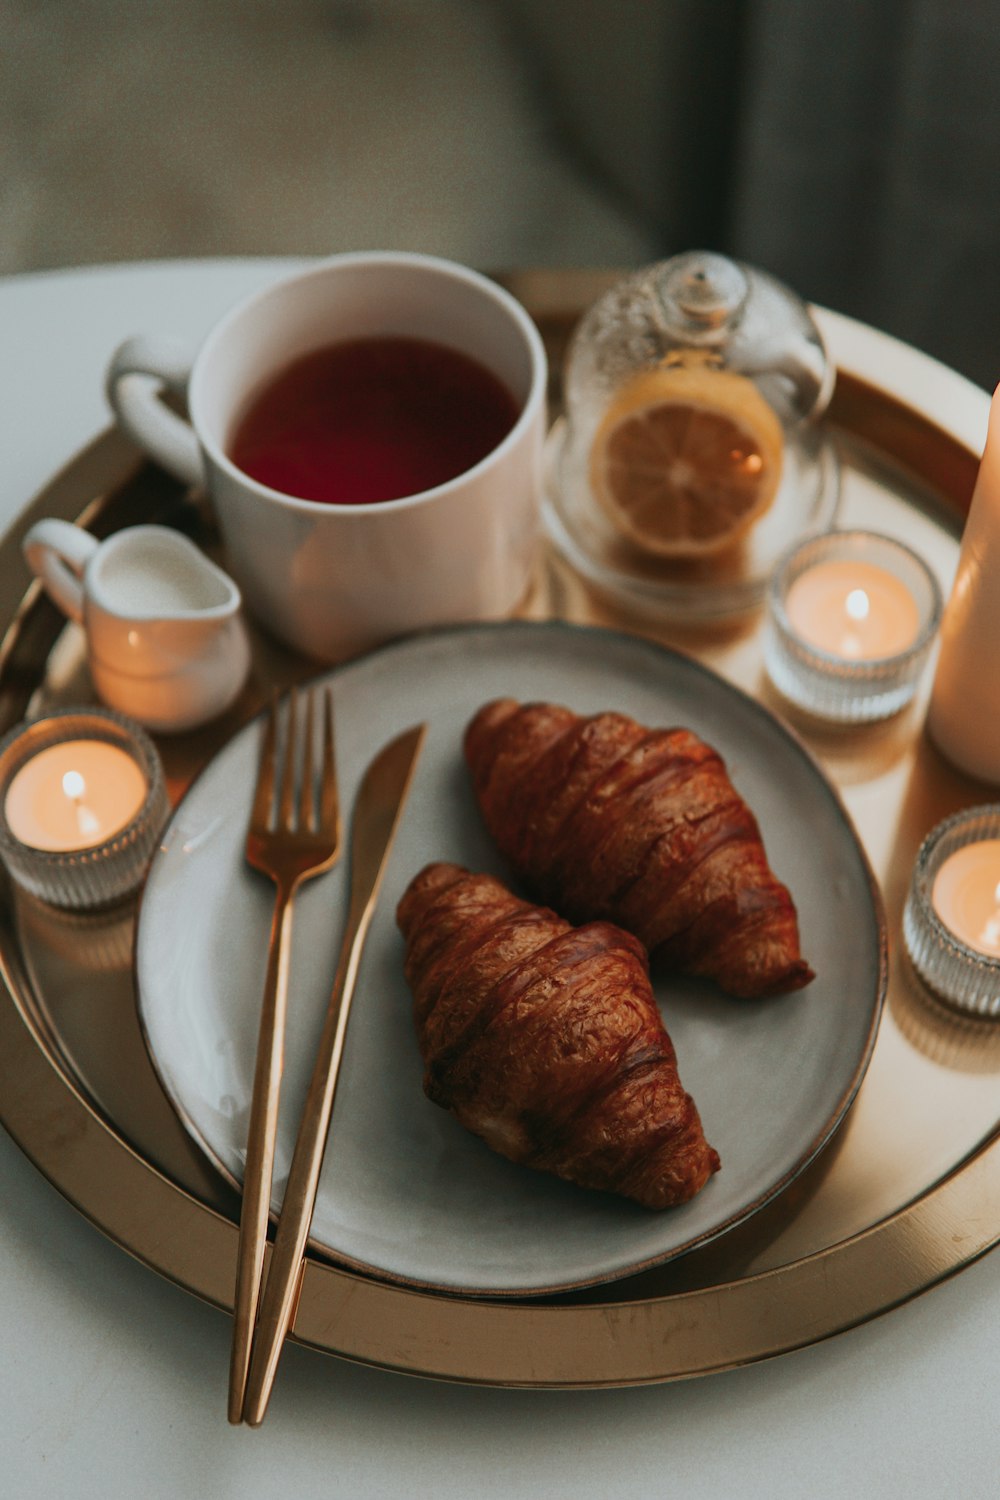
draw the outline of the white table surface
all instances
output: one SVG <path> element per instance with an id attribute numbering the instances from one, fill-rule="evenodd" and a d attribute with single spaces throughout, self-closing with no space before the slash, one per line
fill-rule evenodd
<path id="1" fill-rule="evenodd" d="M 13 1497 L 253 1497 L 258 1496 L 561 1497 L 670 1496 L 781 1500 L 785 1497 L 998 1497 L 1000 1488 L 1000 1254 L 994 1253 L 913 1303 L 825 1343 L 775 1361 L 696 1381 L 608 1392 L 536 1392 L 454 1387 L 360 1368 L 293 1346 L 286 1351 L 268 1416 L 261 1430 L 231 1429 L 225 1419 L 230 1320 L 128 1258 L 69 1206 L 0 1130 L 0 1302 L 5 1373 L 0 1433 L 0 1495 Z M 3 428 L 0 524 L 6 526 L 54 471 L 108 423 L 101 378 L 111 348 L 133 331 L 164 331 L 198 338 L 227 306 L 292 263 L 246 260 L 132 265 L 0 280 L 0 410 Z M 985 402 L 956 377 L 945 397 L 971 434 L 984 430 Z M 930 366 L 897 346 L 887 352 L 912 380 Z"/>

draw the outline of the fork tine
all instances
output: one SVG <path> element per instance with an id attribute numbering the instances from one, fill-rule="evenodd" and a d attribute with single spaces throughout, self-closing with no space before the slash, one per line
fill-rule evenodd
<path id="1" fill-rule="evenodd" d="M 288 697 L 287 730 L 285 744 L 285 754 L 280 794 L 280 804 L 278 812 L 278 828 L 290 830 L 293 826 L 293 817 L 295 809 L 295 802 L 297 722 L 297 693 L 294 687 L 290 689 Z"/>
<path id="2" fill-rule="evenodd" d="M 269 707 L 260 751 L 258 774 L 251 814 L 251 826 L 265 828 L 270 822 L 274 793 L 276 762 L 277 720 L 277 699 L 275 695 Z"/>
<path id="3" fill-rule="evenodd" d="M 306 703 L 304 729 L 304 749 L 301 784 L 299 798 L 299 828 L 315 832 L 317 827 L 314 788 L 314 730 L 316 689 L 310 689 L 306 695 Z"/>
<path id="4" fill-rule="evenodd" d="M 334 741 L 334 716 L 332 692 L 327 688 L 324 693 L 324 708 L 322 746 L 320 804 L 320 828 L 329 831 L 339 842 L 339 804 Z"/>

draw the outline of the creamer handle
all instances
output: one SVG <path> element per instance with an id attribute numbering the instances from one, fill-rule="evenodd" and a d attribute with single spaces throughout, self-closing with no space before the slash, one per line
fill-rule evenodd
<path id="1" fill-rule="evenodd" d="M 72 620 L 82 624 L 84 595 L 81 579 L 88 562 L 98 548 L 98 541 L 80 527 L 56 518 L 46 518 L 34 523 L 23 540 L 22 549 L 31 571 L 40 579 L 53 602 Z"/>

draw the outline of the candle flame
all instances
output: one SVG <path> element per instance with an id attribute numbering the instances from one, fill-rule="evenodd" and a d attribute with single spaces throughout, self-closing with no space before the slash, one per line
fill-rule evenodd
<path id="1" fill-rule="evenodd" d="M 65 795 L 73 802 L 77 817 L 77 823 L 81 834 L 89 838 L 101 832 L 101 822 L 90 809 L 83 805 L 82 799 L 86 791 L 86 783 L 84 777 L 77 771 L 71 770 L 64 773 L 62 780 L 62 788 Z"/>
<path id="2" fill-rule="evenodd" d="M 79 801 L 85 793 L 86 786 L 83 776 L 77 771 L 71 770 L 63 774 L 62 781 L 62 788 L 66 796 L 74 801 Z"/>
<path id="3" fill-rule="evenodd" d="M 861 587 L 850 591 L 845 600 L 845 609 L 847 614 L 852 620 L 859 621 L 865 620 L 868 616 L 870 611 L 870 601 L 867 592 Z"/>

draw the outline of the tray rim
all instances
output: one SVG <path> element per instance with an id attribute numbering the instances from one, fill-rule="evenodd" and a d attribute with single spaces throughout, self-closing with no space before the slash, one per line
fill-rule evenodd
<path id="1" fill-rule="evenodd" d="M 896 1213 L 827 1248 L 775 1269 L 701 1289 L 632 1300 L 576 1305 L 470 1299 L 392 1285 L 310 1259 L 293 1334 L 299 1342 L 361 1363 L 463 1383 L 558 1388 L 618 1386 L 675 1380 L 750 1363 L 819 1341 L 901 1304 L 968 1265 L 1000 1240 L 1000 1128 L 929 1189 Z M 91 1107 L 44 1036 L 44 1027 L 17 1000 L 27 987 L 9 931 L 0 932 L 0 974 L 6 991 L 0 1009 L 0 1121 L 33 1163 L 86 1218 L 134 1257 L 211 1304 L 230 1309 L 237 1225 L 164 1176 L 121 1138 Z M 979 461 L 970 441 L 971 421 L 949 431 L 909 401 L 855 373 L 848 362 L 838 370 L 838 395 L 830 419 L 878 447 L 879 417 L 888 418 L 893 446 L 880 445 L 890 458 L 921 475 L 920 454 L 930 446 L 939 457 L 936 485 L 959 519 L 967 506 Z M 103 495 L 143 465 L 133 449 L 111 428 L 76 455 L 39 493 L 0 542 L 0 575 L 28 582 L 19 551 L 20 536 L 36 516 L 70 506 L 68 513 L 99 525 Z M 25 686 L 6 682 L 10 635 L 0 651 L 0 707 Z M 28 586 L 9 623 L 17 626 L 38 595 Z M 773 1313 L 763 1333 L 757 1305 L 762 1295 Z M 148 1208 L 169 1204 L 169 1232 Z M 835 315 L 836 321 L 882 340 L 887 337 Z M 100 498 L 80 509 L 80 491 Z M 94 1203 L 93 1178 L 102 1182 L 101 1202 Z"/>

